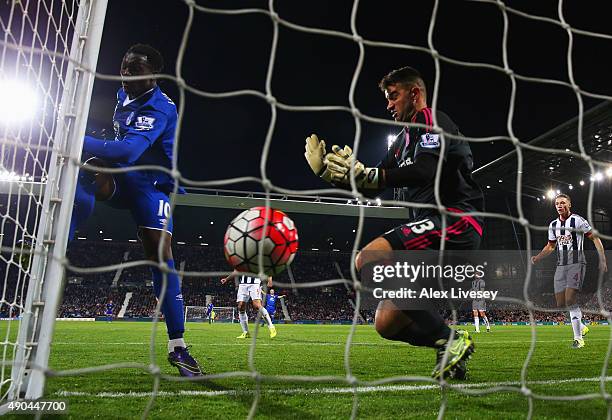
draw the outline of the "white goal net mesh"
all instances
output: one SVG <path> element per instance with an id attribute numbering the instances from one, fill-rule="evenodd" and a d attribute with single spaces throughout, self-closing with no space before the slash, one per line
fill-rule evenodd
<path id="1" fill-rule="evenodd" d="M 75 151 L 79 151 L 81 142 L 71 147 L 72 137 L 85 127 L 77 112 L 88 110 L 89 96 L 82 96 L 77 86 L 91 90 L 91 74 L 83 76 L 82 70 L 89 69 L 85 46 L 92 43 L 88 38 L 93 8 L 91 1 L 18 1 L 4 2 L 0 9 L 0 93 L 2 100 L 0 111 L 0 272 L 2 279 L 0 302 L 2 365 L 0 369 L 0 404 L 4 403 L 13 389 L 14 399 L 23 383 L 25 364 L 38 348 L 41 330 L 53 331 L 48 327 L 40 328 L 44 312 L 55 312 L 53 300 L 43 301 L 44 289 L 50 288 L 61 294 L 61 274 L 53 283 L 44 282 L 50 266 L 61 267 L 59 260 L 65 253 L 65 241 L 57 236 L 61 207 L 66 212 L 72 205 L 61 195 L 74 186 L 77 163 Z M 66 232 L 65 220 L 58 230 Z M 18 341 L 18 333 L 23 327 L 23 333 Z M 96 60 L 99 37 L 94 54 Z"/>
<path id="2" fill-rule="evenodd" d="M 592 174 L 607 168 L 609 163 L 592 158 L 586 150 L 582 133 L 583 97 L 612 100 L 609 96 L 583 90 L 574 81 L 572 61 L 572 40 L 576 34 L 610 40 L 610 35 L 588 32 L 569 26 L 563 14 L 563 0 L 558 1 L 558 17 L 554 19 L 531 15 L 506 6 L 502 0 L 480 0 L 488 7 L 497 7 L 503 22 L 503 41 L 499 47 L 503 57 L 503 65 L 465 61 L 440 54 L 434 42 L 439 1 L 433 1 L 427 47 L 400 43 L 382 42 L 365 39 L 360 34 L 356 19 L 361 2 L 354 0 L 352 7 L 350 33 L 300 25 L 285 19 L 275 11 L 275 2 L 271 0 L 267 9 L 215 9 L 201 6 L 192 1 L 184 1 L 189 12 L 174 73 L 161 76 L 176 83 L 179 89 L 179 126 L 177 130 L 177 143 L 186 140 L 180 136 L 182 117 L 190 111 L 185 101 L 186 92 L 208 98 L 222 100 L 235 97 L 252 96 L 269 104 L 271 118 L 261 155 L 261 176 L 221 179 L 210 181 L 194 181 L 182 175 L 177 165 L 176 152 L 173 170 L 155 168 L 169 173 L 183 185 L 195 187 L 220 187 L 248 181 L 259 183 L 268 193 L 323 195 L 332 193 L 350 198 L 363 197 L 356 191 L 322 189 L 310 190 L 289 190 L 273 185 L 266 171 L 272 139 L 279 110 L 290 112 L 343 112 L 353 116 L 355 131 L 353 146 L 356 155 L 362 140 L 362 123 L 368 122 L 393 126 L 398 129 L 404 125 L 365 114 L 355 105 L 355 92 L 366 56 L 366 47 L 418 51 L 430 55 L 435 63 L 434 83 L 431 90 L 432 108 L 437 109 L 440 87 L 440 68 L 442 62 L 470 68 L 486 68 L 506 76 L 511 85 L 507 123 L 508 135 L 482 138 L 459 137 L 469 143 L 508 142 L 514 147 L 517 159 L 516 202 L 518 217 L 501 213 L 479 213 L 483 217 L 507 220 L 520 226 L 526 239 L 527 255 L 531 254 L 531 235 L 534 230 L 544 234 L 548 226 L 534 225 L 523 211 L 522 179 L 523 157 L 526 150 L 572 157 L 587 164 Z M 532 417 L 534 405 L 538 400 L 601 400 L 607 405 L 610 418 L 612 401 L 606 387 L 609 359 L 612 346 L 608 346 L 601 372 L 599 393 L 559 396 L 534 392 L 528 374 L 538 338 L 533 315 L 536 308 L 527 295 L 532 268 L 528 265 L 525 281 L 525 299 L 520 302 L 529 313 L 531 321 L 531 343 L 518 383 L 465 386 L 421 376 L 395 376 L 373 381 L 364 381 L 355 374 L 350 358 L 361 302 L 360 282 L 353 268 L 352 279 L 328 279 L 318 282 L 278 285 L 288 287 L 322 287 L 342 283 L 355 290 L 354 315 L 351 330 L 346 339 L 344 357 L 344 375 L 333 376 L 267 375 L 260 372 L 255 362 L 258 328 L 253 336 L 248 357 L 249 371 L 214 372 L 197 379 L 202 381 L 225 378 L 245 378 L 255 381 L 249 419 L 258 413 L 263 384 L 267 382 L 343 384 L 353 396 L 352 418 L 357 418 L 360 394 L 369 387 L 408 383 L 426 383 L 443 391 L 437 416 L 442 417 L 447 407 L 446 391 L 450 388 L 465 395 L 481 395 L 510 391 L 522 395 L 528 402 L 528 418 Z M 253 15 L 267 16 L 272 24 L 272 40 L 265 89 L 216 92 L 200 90 L 183 78 L 182 64 L 196 14 Z M 348 106 L 325 105 L 292 105 L 276 100 L 273 80 L 281 29 L 353 41 L 359 52 L 349 91 Z M 30 43 L 23 41 L 21 33 L 41 33 L 32 20 L 39 13 L 20 9 L 22 2 L 14 2 L 12 8 L 24 19 L 1 23 L 5 32 L 0 76 L 20 74 L 39 86 L 48 114 L 44 118 L 20 128 L 2 128 L 2 169 L 8 177 L 23 176 L 43 181 L 53 129 L 52 113 L 57 111 L 60 81 L 49 82 L 41 78 L 40 68 L 46 67 L 61 80 L 61 60 L 30 53 Z M 578 108 L 578 151 L 530 146 L 514 135 L 513 120 L 517 81 L 564 86 L 574 91 Z M 34 193 L 18 194 L 17 190 L 26 188 L 22 182 L 3 183 L 9 191 L 2 208 L 3 261 L 5 273 L 0 309 L 4 317 L 15 316 L 23 309 L 24 287 L 29 270 L 18 257 L 22 245 L 34 240 L 41 196 Z M 509 18 L 512 14 L 562 28 L 567 34 L 567 82 L 514 72 L 508 59 L 508 44 Z M 47 375 L 82 375 L 124 367 L 135 367 L 147 372 L 155 378 L 143 416 L 147 416 L 160 394 L 160 381 L 184 381 L 184 378 L 163 374 L 156 361 L 159 322 L 154 322 L 150 342 L 150 364 L 126 363 L 59 371 L 44 370 Z M 84 268 L 75 263 L 66 263 L 71 271 L 84 274 L 106 272 L 128 267 L 152 265 L 144 260 L 112 266 Z M 57 51 L 63 56 L 68 48 L 63 39 L 40 39 L 36 36 L 31 41 L 37 49 Z M 12 327 L 2 333 L 4 360 L 8 360 L 15 347 L 14 332 Z M 362 245 L 363 213 L 361 209 L 354 245 L 355 253 Z M 584 312 L 602 315 L 612 324 L 611 313 L 605 309 L 603 297 L 598 293 L 599 310 Z M 182 271 L 183 277 L 217 277 L 228 273 Z M 590 187 L 587 219 L 592 219 L 593 186 Z M 409 206 L 417 203 L 383 201 L 383 205 Z M 70 24 L 70 6 L 60 3 L 67 9 L 62 21 Z M 436 193 L 439 198 L 441 170 L 436 175 Z M 9 376 L 3 365 L 1 381 L 5 385 Z M 59 21 L 48 17 L 47 26 L 59 25 Z M 609 241 L 612 237 L 604 232 L 597 232 L 602 239 Z M 439 202 L 436 207 L 443 215 L 448 213 Z M 452 138 L 451 133 L 444 133 L 446 139 Z M 160 307 L 158 303 L 156 314 L 157 321 Z M 97 75 L 112 80 L 109 75 Z M 435 130 L 441 130 L 434 120 Z"/>

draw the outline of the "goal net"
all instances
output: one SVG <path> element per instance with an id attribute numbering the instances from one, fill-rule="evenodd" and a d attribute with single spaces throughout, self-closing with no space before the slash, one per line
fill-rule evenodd
<path id="1" fill-rule="evenodd" d="M 565 19 L 562 0 L 558 1 L 558 16 L 549 19 L 512 8 L 500 0 L 476 0 L 468 3 L 497 9 L 503 32 L 500 46 L 502 64 L 463 60 L 438 52 L 436 41 L 440 0 L 432 3 L 425 45 L 373 40 L 361 33 L 357 17 L 364 2 L 352 1 L 349 29 L 335 30 L 294 23 L 270 0 L 266 8 L 224 9 L 205 7 L 193 1 L 184 1 L 188 14 L 175 67 L 160 76 L 177 84 L 179 112 L 177 142 L 184 142 L 180 123 L 191 110 L 185 98 L 187 92 L 201 98 L 221 100 L 246 98 L 260 100 L 269 108 L 270 121 L 257 158 L 261 162 L 259 175 L 230 179 L 231 173 L 217 175 L 225 178 L 204 182 L 188 179 L 179 169 L 176 155 L 171 173 L 179 185 L 206 188 L 249 182 L 259 183 L 265 192 L 264 204 L 283 206 L 283 200 L 272 201 L 272 193 L 304 195 L 336 195 L 348 200 L 348 204 L 335 204 L 323 214 L 337 214 L 350 206 L 358 220 L 354 231 L 351 275 L 298 283 L 286 282 L 274 286 L 298 289 L 346 285 L 351 293 L 351 324 L 342 347 L 340 372 L 320 375 L 307 366 L 305 375 L 264 373 L 261 365 L 255 364 L 258 328 L 254 329 L 248 353 L 226 352 L 248 359 L 248 369 L 236 370 L 235 364 L 212 364 L 221 371 L 210 372 L 197 380 L 230 380 L 249 387 L 244 393 L 182 389 L 170 394 L 160 390 L 162 381 L 178 382 L 177 377 L 163 374 L 155 344 L 158 339 L 160 305 L 158 300 L 145 363 L 129 362 L 50 372 L 58 376 L 84 376 L 120 368 L 138 369 L 153 377 L 146 392 L 128 392 L 119 395 L 95 394 L 99 398 L 147 398 L 141 412 L 145 418 L 164 395 L 183 398 L 245 395 L 249 405 L 248 418 L 258 416 L 268 384 L 272 393 L 290 396 L 307 393 L 327 393 L 324 386 L 339 385 L 332 392 L 351 396 L 350 418 L 358 417 L 362 395 L 377 390 L 393 392 L 436 390 L 440 405 L 427 407 L 441 418 L 448 412 L 449 391 L 460 394 L 464 400 L 491 395 L 518 395 L 527 406 L 527 417 L 531 419 L 536 404 L 595 400 L 612 414 L 612 399 L 607 387 L 611 345 L 603 353 L 600 375 L 585 380 L 601 385 L 596 392 L 567 395 L 534 391 L 534 385 L 549 385 L 528 380 L 539 335 L 534 319 L 538 307 L 528 296 L 533 268 L 526 260 L 524 276 L 519 279 L 525 292 L 511 303 L 526 313 L 530 333 L 518 379 L 510 382 L 482 382 L 460 385 L 395 371 L 375 380 L 365 379 L 355 365 L 356 356 L 367 363 L 394 364 L 377 357 L 376 343 L 355 342 L 358 324 L 362 322 L 363 288 L 354 266 L 355 253 L 365 245 L 363 236 L 366 205 L 352 206 L 370 202 L 351 183 L 351 191 L 326 188 L 306 190 L 290 189 L 274 184 L 268 173 L 273 138 L 280 113 L 318 112 L 348 115 L 354 128 L 353 149 L 357 155 L 368 123 L 383 125 L 398 131 L 408 125 L 373 116 L 357 106 L 356 93 L 369 52 L 384 49 L 424 53 L 434 62 L 429 91 L 434 116 L 439 103 L 442 63 L 461 67 L 470 72 L 480 69 L 495 72 L 510 86 L 505 134 L 474 138 L 444 132 L 434 117 L 432 125 L 441 135 L 442 148 L 453 137 L 475 144 L 506 143 L 513 149 L 512 180 L 503 182 L 513 194 L 513 210 L 468 214 L 510 223 L 526 245 L 522 257 L 533 255 L 533 233 L 544 236 L 549 226 L 537 217 L 541 210 L 525 213 L 525 164 L 531 153 L 551 154 L 586 167 L 593 180 L 609 169 L 610 159 L 595 154 L 598 150 L 584 134 L 584 97 L 612 100 L 610 96 L 582 90 L 573 76 L 573 42 L 575 35 L 611 40 L 612 36 L 573 28 Z M 56 311 L 61 295 L 63 273 L 66 267 L 78 273 L 94 273 L 153 264 L 147 261 L 122 262 L 116 265 L 85 268 L 64 259 L 75 183 L 106 6 L 105 0 L 62 1 L 40 0 L 36 2 L 13 1 L 0 10 L 0 23 L 4 34 L 0 44 L 0 81 L 5 87 L 16 79 L 31 86 L 37 98 L 36 112 L 26 121 L 2 121 L 0 127 L 0 187 L 2 191 L 1 221 L 3 282 L 0 303 L 1 322 L 3 359 L 0 374 L 0 402 L 21 398 L 37 398 L 43 396 Z M 265 87 L 258 89 L 211 91 L 200 88 L 183 74 L 187 46 L 195 43 L 189 32 L 205 18 L 239 19 L 255 15 L 270 21 L 271 43 L 265 75 Z M 345 105 L 301 103 L 299 95 L 293 95 L 290 102 L 277 96 L 276 83 L 293 78 L 281 73 L 277 55 L 279 45 L 290 32 L 349 42 L 357 53 Z M 515 136 L 513 124 L 518 82 L 562 86 L 574 93 L 578 110 L 573 149 L 558 142 L 535 146 Z M 518 16 L 531 22 L 556 25 L 567 38 L 567 75 L 563 81 L 515 72 L 508 58 L 509 16 Z M 585 311 L 612 323 L 612 318 L 599 288 L 593 306 Z M 449 213 L 439 198 L 443 178 L 440 164 L 436 172 L 436 205 L 446 225 Z M 217 278 L 228 273 L 200 271 L 180 271 L 183 277 Z M 592 221 L 595 186 L 593 181 L 584 187 L 589 189 L 585 217 Z M 382 206 L 421 208 L 423 203 L 382 200 Z M 201 320 L 204 307 L 187 307 L 185 320 Z M 92 396 L 69 390 L 59 395 L 84 399 Z M 303 144 L 297 154 L 286 159 L 292 162 L 302 160 Z M 610 232 L 594 230 L 604 240 L 611 241 Z M 331 345 L 322 335 L 311 344 Z M 451 323 L 458 321 L 455 309 L 447 314 Z M 286 384 L 304 385 L 296 390 L 282 390 Z M 174 198 L 168 215 L 173 212 L 179 198 Z M 220 315 L 229 313 L 229 308 L 218 308 Z M 370 351 L 365 358 L 361 352 L 364 348 Z M 570 377 L 565 383 L 581 382 Z M 293 149 L 283 143 L 283 151 Z M 269 351 L 272 356 L 284 353 Z M 17 88 L 26 99 L 23 88 Z"/>
<path id="2" fill-rule="evenodd" d="M 0 368 L 0 404 L 20 398 L 38 398 L 42 396 L 49 353 L 58 303 L 61 298 L 64 268 L 63 264 L 79 161 L 106 8 L 106 0 L 73 0 L 63 1 L 42 0 L 5 2 L 0 8 L 0 92 L 2 99 L 0 106 L 0 236 L 1 241 L 0 272 L 2 279 L 0 302 L 2 364 Z"/>
<path id="3" fill-rule="evenodd" d="M 207 314 L 207 307 L 199 306 L 185 306 L 185 322 L 208 322 L 211 320 L 211 315 Z M 212 320 L 215 322 L 226 322 L 233 323 L 237 319 L 235 307 L 213 307 L 214 317 Z"/>

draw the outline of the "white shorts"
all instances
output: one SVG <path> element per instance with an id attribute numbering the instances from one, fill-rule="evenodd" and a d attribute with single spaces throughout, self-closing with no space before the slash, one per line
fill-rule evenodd
<path id="1" fill-rule="evenodd" d="M 581 290 L 584 279 L 586 265 L 582 263 L 577 263 L 561 266 L 557 266 L 554 277 L 554 293 L 559 293 L 568 288 L 579 290 Z"/>
<path id="2" fill-rule="evenodd" d="M 479 299 L 481 300 L 473 300 L 472 303 L 472 310 L 475 311 L 486 311 L 486 303 L 484 299 Z"/>
<path id="3" fill-rule="evenodd" d="M 262 300 L 262 293 L 261 284 L 239 284 L 236 301 L 239 302 L 248 302 L 249 298 L 253 300 Z"/>

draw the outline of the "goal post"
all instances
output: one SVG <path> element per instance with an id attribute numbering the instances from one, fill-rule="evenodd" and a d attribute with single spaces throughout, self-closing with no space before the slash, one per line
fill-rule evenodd
<path id="1" fill-rule="evenodd" d="M 13 52 L 18 63 L 20 57 L 38 57 L 40 63 L 34 76 L 37 86 L 45 86 L 45 110 L 38 121 L 31 124 L 48 135 L 35 138 L 26 138 L 25 149 L 44 149 L 47 153 L 38 164 L 42 166 L 41 182 L 46 182 L 42 202 L 39 201 L 33 231 L 28 234 L 35 240 L 27 269 L 27 279 L 22 286 L 20 299 L 26 301 L 18 304 L 12 302 L 8 304 L 20 317 L 17 342 L 4 344 L 4 365 L 8 364 L 11 370 L 8 393 L 3 386 L 0 405 L 20 398 L 35 399 L 42 397 L 45 385 L 45 377 L 58 306 L 62 295 L 65 269 L 64 261 L 71 217 L 83 139 L 85 132 L 107 4 L 107 0 L 76 0 L 33 10 L 14 1 L 12 13 L 25 15 L 36 13 L 35 19 L 46 22 L 47 27 L 20 28 L 22 34 L 31 31 L 26 37 L 6 37 L 0 46 L 5 54 Z M 46 44 L 47 39 L 36 32 L 50 27 L 59 32 L 52 46 Z M 0 70 L 0 76 L 8 74 L 12 62 L 2 59 Z M 11 141 L 10 133 L 1 139 L 7 143 Z M 19 291 L 15 291 L 14 302 L 16 302 Z M 52 89 L 58 89 L 54 98 Z M 31 38 L 33 42 L 22 41 Z"/>
<path id="2" fill-rule="evenodd" d="M 185 306 L 185 322 L 203 322 L 208 321 L 207 312 L 207 307 L 203 306 Z M 213 307 L 213 310 L 216 314 L 215 322 L 228 322 L 233 323 L 237 319 L 236 314 L 236 307 Z"/>

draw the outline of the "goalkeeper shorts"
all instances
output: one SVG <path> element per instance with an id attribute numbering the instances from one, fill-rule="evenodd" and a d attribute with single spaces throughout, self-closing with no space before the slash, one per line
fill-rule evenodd
<path id="1" fill-rule="evenodd" d="M 435 214 L 419 220 L 406 223 L 386 232 L 383 236 L 391 245 L 394 250 L 416 250 L 439 249 L 442 235 L 442 221 L 440 215 Z M 445 235 L 446 239 L 445 248 L 449 250 L 471 250 L 478 249 L 480 245 L 482 233 L 482 228 L 474 218 L 467 216 L 456 216 L 448 215 L 446 221 Z"/>

